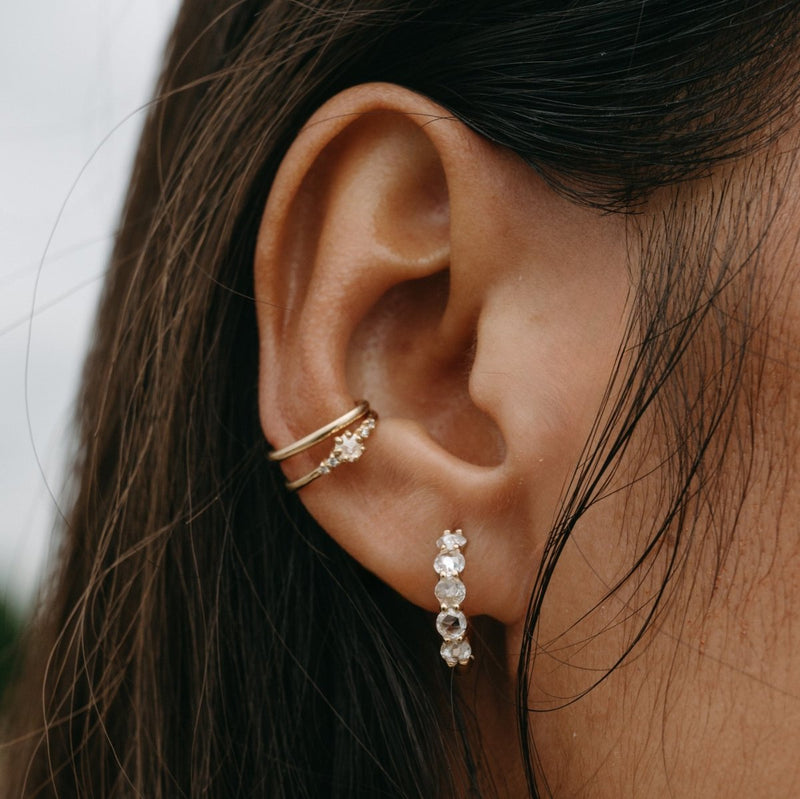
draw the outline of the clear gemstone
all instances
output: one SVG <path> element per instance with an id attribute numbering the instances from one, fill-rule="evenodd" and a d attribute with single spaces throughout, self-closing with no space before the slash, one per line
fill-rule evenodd
<path id="1" fill-rule="evenodd" d="M 440 654 L 450 668 L 455 667 L 458 663 L 458 658 L 454 654 L 452 650 L 452 642 L 444 642 L 440 649 Z"/>
<path id="2" fill-rule="evenodd" d="M 334 449 L 334 453 L 341 461 L 348 462 L 353 462 L 358 460 L 364 452 L 364 448 L 360 438 L 347 431 L 344 436 L 336 439 L 336 445 Z"/>
<path id="3" fill-rule="evenodd" d="M 446 641 L 452 641 L 463 636 L 467 628 L 467 622 L 466 617 L 463 612 L 456 610 L 444 610 L 437 617 L 436 625 L 439 633 Z"/>
<path id="4" fill-rule="evenodd" d="M 331 469 L 335 468 L 339 465 L 339 461 L 334 457 L 329 457 L 326 463 L 327 467 Z"/>
<path id="5" fill-rule="evenodd" d="M 442 645 L 440 651 L 442 657 L 449 666 L 453 667 L 458 664 L 466 665 L 472 657 L 472 651 L 468 640 L 465 638 L 458 641 L 445 641 Z"/>
<path id="6" fill-rule="evenodd" d="M 465 561 L 463 553 L 457 552 L 447 552 L 438 554 L 434 561 L 434 569 L 441 577 L 452 577 L 462 572 L 465 567 Z"/>
<path id="7" fill-rule="evenodd" d="M 319 469 L 321 474 L 324 475 L 328 474 L 330 472 L 330 468 L 327 463 L 327 462 L 324 461 L 320 463 Z"/>
<path id="8" fill-rule="evenodd" d="M 371 433 L 375 428 L 375 421 L 372 417 L 362 422 L 357 432 L 357 435 L 364 439 L 368 438 Z"/>
<path id="9" fill-rule="evenodd" d="M 459 579 L 455 577 L 440 580 L 435 587 L 435 594 L 441 605 L 450 607 L 459 605 L 463 602 L 466 595 L 466 588 L 463 582 Z"/>
<path id="10" fill-rule="evenodd" d="M 436 541 L 436 546 L 448 550 L 456 549 L 465 546 L 467 542 L 466 538 L 461 533 L 450 533 L 446 533 Z"/>

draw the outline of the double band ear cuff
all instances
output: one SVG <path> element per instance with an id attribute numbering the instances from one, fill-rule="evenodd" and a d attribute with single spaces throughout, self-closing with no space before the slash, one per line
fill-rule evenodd
<path id="1" fill-rule="evenodd" d="M 466 635 L 468 623 L 465 614 L 459 609 L 466 596 L 466 588 L 459 576 L 465 567 L 465 559 L 461 549 L 468 543 L 461 530 L 457 529 L 453 532 L 446 530 L 436 542 L 439 551 L 434 561 L 434 570 L 440 577 L 434 592 L 441 608 L 436 621 L 437 630 L 444 640 L 439 651 L 448 666 L 465 665 L 473 658 L 470 644 Z"/>
<path id="2" fill-rule="evenodd" d="M 314 470 L 296 480 L 286 482 L 286 488 L 290 491 L 299 490 L 321 476 L 329 473 L 343 463 L 351 463 L 359 460 L 365 450 L 364 443 L 375 428 L 377 421 L 377 414 L 370 410 L 369 402 L 362 400 L 351 410 L 324 426 L 283 448 L 269 452 L 267 457 L 272 461 L 282 461 L 300 453 L 335 435 L 334 444 L 329 454 Z M 363 420 L 355 431 L 344 430 L 358 420 Z M 342 435 L 336 435 L 343 431 Z"/>

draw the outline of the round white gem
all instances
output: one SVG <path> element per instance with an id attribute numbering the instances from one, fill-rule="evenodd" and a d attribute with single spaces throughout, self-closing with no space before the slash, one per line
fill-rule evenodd
<path id="1" fill-rule="evenodd" d="M 373 419 L 368 419 L 362 423 L 357 432 L 357 433 L 363 440 L 369 437 L 371 433 L 375 428 L 375 423 Z"/>
<path id="2" fill-rule="evenodd" d="M 454 654 L 452 650 L 453 642 L 444 642 L 440 649 L 440 654 L 450 668 L 457 666 L 458 664 L 458 659 Z"/>
<path id="3" fill-rule="evenodd" d="M 442 657 L 451 668 L 457 664 L 466 665 L 472 657 L 472 653 L 471 646 L 466 638 L 459 641 L 445 641 L 442 645 L 440 651 Z"/>
<path id="4" fill-rule="evenodd" d="M 336 445 L 334 449 L 334 453 L 341 461 L 350 462 L 358 461 L 364 451 L 364 448 L 360 438 L 349 432 L 343 436 L 336 440 Z"/>
<path id="5" fill-rule="evenodd" d="M 435 594 L 441 605 L 448 607 L 459 605 L 463 602 L 466 595 L 466 588 L 463 582 L 456 577 L 439 580 L 435 588 Z"/>
<path id="6" fill-rule="evenodd" d="M 434 561 L 434 569 L 441 577 L 452 577 L 462 572 L 465 567 L 465 561 L 463 553 L 457 552 L 447 552 L 438 554 Z"/>
<path id="7" fill-rule="evenodd" d="M 446 533 L 436 541 L 436 546 L 448 550 L 452 550 L 466 545 L 467 541 L 465 537 L 459 533 Z"/>
<path id="8" fill-rule="evenodd" d="M 466 631 L 467 627 L 467 622 L 466 617 L 463 612 L 456 610 L 445 610 L 438 614 L 436 623 L 437 629 L 441 636 L 447 641 L 452 641 L 462 637 Z"/>
<path id="9" fill-rule="evenodd" d="M 471 645 L 467 639 L 463 639 L 462 641 L 454 643 L 453 650 L 453 654 L 457 656 L 461 665 L 466 665 L 472 657 Z"/>

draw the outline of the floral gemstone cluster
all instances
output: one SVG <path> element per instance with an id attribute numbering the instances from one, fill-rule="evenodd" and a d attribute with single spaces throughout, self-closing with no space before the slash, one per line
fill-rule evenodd
<path id="1" fill-rule="evenodd" d="M 465 559 L 461 549 L 468 543 L 461 530 L 457 529 L 453 532 L 446 530 L 436 543 L 439 551 L 434 561 L 434 569 L 440 578 L 435 588 L 435 595 L 440 604 L 441 609 L 436 622 L 437 629 L 444 640 L 440 650 L 441 655 L 450 668 L 459 664 L 466 665 L 472 658 L 472 650 L 466 635 L 467 627 L 467 618 L 459 608 L 466 595 L 466 588 L 459 576 L 465 567 Z"/>
<path id="2" fill-rule="evenodd" d="M 357 461 L 364 452 L 364 442 L 376 427 L 376 416 L 371 413 L 361 424 L 355 432 L 348 431 L 334 439 L 334 446 L 328 457 L 320 463 L 319 469 L 322 474 L 327 474 L 342 463 L 351 463 Z"/>

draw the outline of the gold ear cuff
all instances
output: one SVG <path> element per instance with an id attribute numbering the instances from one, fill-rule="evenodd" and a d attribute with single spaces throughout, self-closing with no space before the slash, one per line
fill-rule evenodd
<path id="1" fill-rule="evenodd" d="M 290 491 L 299 490 L 321 476 L 329 473 L 343 463 L 351 463 L 359 460 L 365 450 L 364 443 L 374 430 L 377 422 L 377 414 L 371 410 L 367 400 L 362 400 L 351 410 L 331 422 L 287 446 L 269 453 L 268 458 L 272 461 L 282 461 L 300 453 L 335 435 L 334 444 L 329 454 L 314 470 L 296 480 L 286 482 L 286 488 Z M 358 420 L 363 420 L 354 432 L 344 430 Z M 342 435 L 336 435 L 343 431 Z"/>

